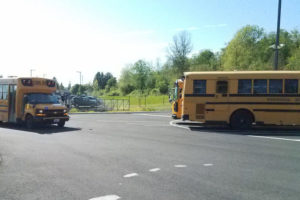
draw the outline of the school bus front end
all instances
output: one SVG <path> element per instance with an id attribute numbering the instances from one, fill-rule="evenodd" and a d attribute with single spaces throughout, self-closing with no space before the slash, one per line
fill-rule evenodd
<path id="1" fill-rule="evenodd" d="M 172 104 L 172 118 L 176 119 L 180 119 L 182 114 L 182 104 L 183 100 L 182 96 L 183 86 L 183 80 L 181 79 L 179 79 L 175 81 L 174 86 Z"/>
<path id="2" fill-rule="evenodd" d="M 47 79 L 37 78 L 18 78 L 18 84 L 16 96 L 16 117 L 18 122 L 24 122 L 28 128 L 32 128 L 36 124 L 56 124 L 61 127 L 65 126 L 65 122 L 69 120 L 69 116 L 67 112 L 67 108 L 63 105 L 60 104 L 57 98 L 54 94 L 56 90 L 56 85 L 55 81 Z"/>

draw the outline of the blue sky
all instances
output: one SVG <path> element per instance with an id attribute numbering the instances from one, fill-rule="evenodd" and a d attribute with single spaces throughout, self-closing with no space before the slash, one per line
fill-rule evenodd
<path id="1" fill-rule="evenodd" d="M 30 69 L 35 69 L 34 76 L 56 77 L 66 85 L 69 81 L 73 84 L 79 82 L 77 71 L 82 71 L 84 83 L 91 80 L 97 71 L 111 72 L 118 77 L 123 67 L 140 59 L 145 59 L 154 63 L 158 60 L 163 63 L 166 58 L 166 50 L 174 35 L 183 29 L 191 32 L 194 53 L 204 49 L 209 49 L 216 51 L 225 46 L 239 29 L 248 24 L 261 26 L 268 32 L 276 30 L 277 8 L 278 0 L 197 0 L 193 1 L 165 0 L 57 0 L 13 0 L 0 2 L 0 57 L 1 74 L 5 76 L 11 75 L 28 76 Z M 300 29 L 300 6 L 298 0 L 282 0 L 282 14 L 281 27 L 287 30 Z"/>

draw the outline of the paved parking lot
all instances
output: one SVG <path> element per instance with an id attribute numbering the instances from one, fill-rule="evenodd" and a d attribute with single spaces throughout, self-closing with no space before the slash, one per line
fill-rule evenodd
<path id="1" fill-rule="evenodd" d="M 300 193 L 300 130 L 294 129 L 257 128 L 251 131 L 243 132 L 233 131 L 225 127 L 202 127 L 197 124 L 183 124 L 171 119 L 169 113 L 135 113 L 131 114 L 84 114 L 72 115 L 65 128 L 50 127 L 28 131 L 20 127 L 6 124 L 0 125 L 0 200 L 20 199 L 24 200 L 41 199 L 78 199 L 82 200 L 97 199 L 144 199 L 149 200 L 166 199 L 239 199 L 299 199 Z"/>

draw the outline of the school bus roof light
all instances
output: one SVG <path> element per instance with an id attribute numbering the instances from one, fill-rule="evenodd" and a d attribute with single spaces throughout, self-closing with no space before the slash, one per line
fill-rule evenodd
<path id="1" fill-rule="evenodd" d="M 23 85 L 26 86 L 32 86 L 33 84 L 32 83 L 32 79 L 23 79 L 21 80 Z"/>
<path id="2" fill-rule="evenodd" d="M 46 83 L 48 87 L 55 87 L 55 81 L 49 80 L 48 79 Z"/>

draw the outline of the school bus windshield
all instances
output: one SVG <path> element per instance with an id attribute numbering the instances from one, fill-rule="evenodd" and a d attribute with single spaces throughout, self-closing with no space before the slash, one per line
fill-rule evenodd
<path id="1" fill-rule="evenodd" d="M 59 102 L 56 96 L 51 94 L 39 93 L 34 93 L 30 94 L 27 94 L 28 103 L 33 104 L 55 104 L 59 103 Z"/>

